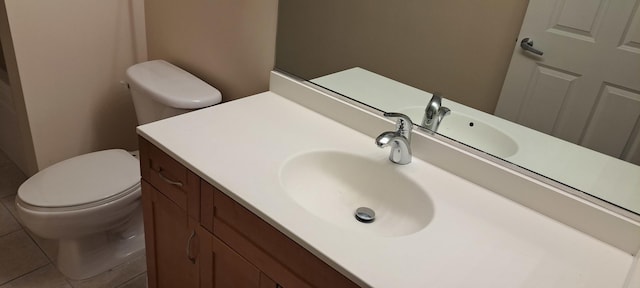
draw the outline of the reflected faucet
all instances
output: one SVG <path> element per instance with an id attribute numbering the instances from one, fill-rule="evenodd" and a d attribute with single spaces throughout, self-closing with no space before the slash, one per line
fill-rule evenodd
<path id="1" fill-rule="evenodd" d="M 377 137 L 375 141 L 378 147 L 383 148 L 390 145 L 391 149 L 389 158 L 391 162 L 402 165 L 409 164 L 411 161 L 412 157 L 410 145 L 411 136 L 411 132 L 413 124 L 409 117 L 403 114 L 390 112 L 390 113 L 385 112 L 383 115 L 388 118 L 396 118 L 396 131 L 390 131 L 384 132 Z"/>
<path id="2" fill-rule="evenodd" d="M 436 132 L 442 120 L 445 116 L 450 114 L 450 109 L 441 105 L 442 97 L 438 93 L 434 93 L 425 110 L 424 119 L 423 117 L 422 127 L 426 128 L 432 132 Z"/>

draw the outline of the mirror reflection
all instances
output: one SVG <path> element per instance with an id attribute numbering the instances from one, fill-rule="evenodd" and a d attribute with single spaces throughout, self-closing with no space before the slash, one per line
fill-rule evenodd
<path id="1" fill-rule="evenodd" d="M 568 1 L 544 0 L 528 2 L 499 0 L 470 3 L 466 1 L 406 1 L 390 3 L 386 1 L 302 1 L 280 0 L 276 68 L 305 79 L 382 111 L 408 114 L 415 123 L 427 126 L 443 135 L 634 212 L 640 213 L 640 115 L 640 17 L 637 1 L 626 0 L 604 5 L 602 1 Z M 442 99 L 439 105 L 431 100 L 435 91 Z"/>

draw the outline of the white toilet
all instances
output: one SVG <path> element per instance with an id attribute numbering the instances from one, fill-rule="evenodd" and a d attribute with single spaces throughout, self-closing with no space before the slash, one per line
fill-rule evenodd
<path id="1" fill-rule="evenodd" d="M 73 279 L 85 279 L 99 274 L 144 252 L 144 239 L 141 200 L 139 162 L 131 153 L 120 149 L 112 149 L 82 155 L 57 163 L 37 173 L 21 185 L 16 196 L 16 203 L 18 215 L 23 225 L 40 237 L 59 240 L 57 266 L 64 275 Z M 222 100 L 218 90 L 185 71 L 163 60 L 155 60 L 134 65 L 127 70 L 127 79 L 140 125 L 216 104 Z"/>

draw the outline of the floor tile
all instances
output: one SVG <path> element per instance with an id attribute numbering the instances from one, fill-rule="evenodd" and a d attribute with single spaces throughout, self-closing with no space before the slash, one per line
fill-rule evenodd
<path id="1" fill-rule="evenodd" d="M 5 153 L 1 150 L 0 151 L 0 165 L 9 163 L 13 163 L 12 162 Z"/>
<path id="2" fill-rule="evenodd" d="M 16 210 L 15 203 L 15 199 L 16 195 L 11 195 L 0 198 L 0 205 L 3 205 L 11 214 L 18 223 L 22 226 L 18 217 Z M 0 177 L 2 177 L 1 173 Z"/>
<path id="3" fill-rule="evenodd" d="M 74 288 L 83 288 L 106 287 L 116 287 L 127 282 L 129 280 L 146 271 L 146 259 L 144 254 L 143 254 L 129 262 L 123 264 L 103 273 L 91 278 L 83 280 L 68 280 Z"/>
<path id="4" fill-rule="evenodd" d="M 47 258 L 44 254 L 24 231 L 20 230 L 0 237 L 0 285 L 21 276 L 47 264 L 49 262 Z"/>
<path id="5" fill-rule="evenodd" d="M 24 229 L 37 245 L 46 255 L 52 263 L 55 263 L 58 255 L 58 240 L 46 239 L 42 238 L 34 234 L 26 228 Z"/>
<path id="6" fill-rule="evenodd" d="M 55 263 L 57 257 L 58 245 L 58 240 L 45 239 L 38 236 L 34 234 L 25 227 L 23 227 L 28 234 L 43 251 L 50 260 Z M 4 205 L 9 211 L 20 225 L 22 226 L 16 212 L 15 203 L 15 195 L 11 195 L 0 199 L 0 203 Z"/>
<path id="7" fill-rule="evenodd" d="M 0 198 L 10 195 L 16 194 L 19 187 L 27 178 L 24 174 L 15 164 L 11 163 L 0 164 L 0 175 L 3 177 L 0 177 Z"/>
<path id="8" fill-rule="evenodd" d="M 147 286 L 147 275 L 146 273 L 142 273 L 134 278 L 119 286 L 116 288 L 146 288 Z M 2 287 L 0 287 L 0 288 L 4 288 Z"/>
<path id="9" fill-rule="evenodd" d="M 18 223 L 14 217 L 6 207 L 2 204 L 0 204 L 0 236 L 16 231 L 21 229 L 21 227 Z"/>
<path id="10" fill-rule="evenodd" d="M 32 272 L 14 280 L 6 284 L 0 286 L 0 288 L 31 288 L 35 287 L 42 288 L 71 288 L 72 286 L 68 283 L 66 279 L 51 263 Z"/>

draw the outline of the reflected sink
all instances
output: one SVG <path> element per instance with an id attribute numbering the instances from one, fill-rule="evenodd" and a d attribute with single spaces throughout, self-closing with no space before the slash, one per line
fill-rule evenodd
<path id="1" fill-rule="evenodd" d="M 360 231 L 379 236 L 400 236 L 414 233 L 425 227 L 433 217 L 434 210 L 432 202 L 425 191 L 399 171 L 402 167 L 391 163 L 386 156 L 379 159 L 370 159 L 358 155 L 335 151 L 315 151 L 298 155 L 286 161 L 280 172 L 281 183 L 289 196 L 307 211 L 324 220 L 351 231 Z M 375 211 L 375 221 L 371 223 L 361 223 L 356 220 L 354 213 L 358 207 L 368 207 Z"/>
<path id="2" fill-rule="evenodd" d="M 444 117 L 438 129 L 437 133 L 495 156 L 502 158 L 507 158 L 514 155 L 518 150 L 518 145 L 512 138 L 495 127 L 485 122 L 480 121 L 471 116 L 455 111 Z M 402 109 L 398 112 L 408 115 L 417 125 L 422 122 L 424 115 L 424 107 L 409 107 L 411 108 Z"/>
<path id="3" fill-rule="evenodd" d="M 437 132 L 443 135 L 481 150 L 492 155 L 502 158 L 506 158 L 514 155 L 518 149 L 518 145 L 511 137 L 490 125 L 461 113 L 453 112 L 444 118 Z"/>

